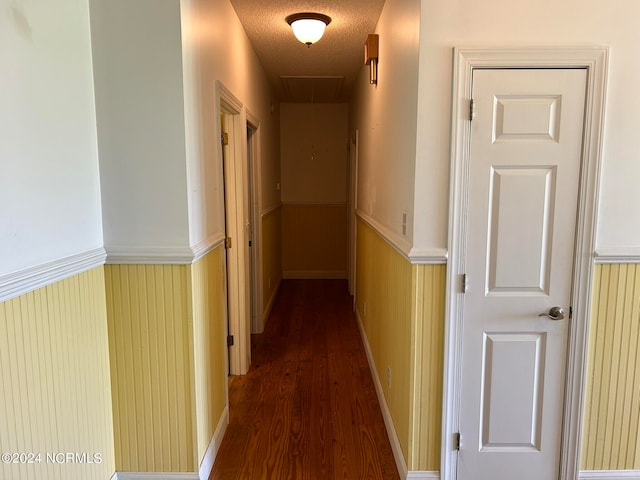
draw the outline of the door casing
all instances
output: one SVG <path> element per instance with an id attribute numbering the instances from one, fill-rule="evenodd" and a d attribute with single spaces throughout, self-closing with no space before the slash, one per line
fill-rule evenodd
<path id="1" fill-rule="evenodd" d="M 226 159 L 229 170 L 223 180 L 228 197 L 227 211 L 222 214 L 226 216 L 227 233 L 232 239 L 232 247 L 227 253 L 228 264 L 226 268 L 232 273 L 227 278 L 228 299 L 227 314 L 229 318 L 229 334 L 234 337 L 234 344 L 229 349 L 229 372 L 233 375 L 242 375 L 248 371 L 251 360 L 250 334 L 251 330 L 250 314 L 251 310 L 249 289 L 254 285 L 249 278 L 249 254 L 246 227 L 248 220 L 248 196 L 247 163 L 246 110 L 243 105 L 228 89 L 219 82 L 216 85 L 216 114 L 224 113 L 227 118 L 227 132 L 229 136 L 229 145 L 225 147 L 228 154 Z M 222 150 L 218 158 L 223 159 Z M 219 133 L 223 130 L 220 125 Z"/>
<path id="2" fill-rule="evenodd" d="M 247 145 L 248 189 L 250 193 L 251 204 L 249 208 L 248 217 L 251 224 L 252 247 L 250 249 L 250 261 L 253 267 L 249 276 L 252 291 L 251 298 L 251 333 L 262 333 L 264 329 L 265 318 L 261 309 L 263 304 L 262 275 L 262 197 L 261 182 L 260 137 L 261 133 L 260 122 L 250 111 L 246 110 L 247 128 Z M 248 133 L 248 129 L 252 131 L 251 137 Z"/>
<path id="3" fill-rule="evenodd" d="M 349 147 L 349 206 L 349 227 L 348 264 L 349 268 L 348 275 L 348 283 L 349 293 L 354 297 L 353 302 L 353 307 L 355 312 L 356 273 L 356 257 L 357 235 L 357 217 L 356 213 L 358 208 L 357 204 L 358 188 L 358 172 L 359 138 L 359 131 L 356 129 L 350 142 Z"/>
<path id="4" fill-rule="evenodd" d="M 569 335 L 560 474 L 562 480 L 578 479 L 579 466 L 581 423 L 584 397 L 592 271 L 595 245 L 599 174 L 600 170 L 608 49 L 604 47 L 549 47 L 545 48 L 517 48 L 501 49 L 455 48 L 453 69 L 451 159 L 449 214 L 449 234 L 445 326 L 441 480 L 455 480 L 457 476 L 457 452 L 455 446 L 455 433 L 459 431 L 460 393 L 462 346 L 462 312 L 463 294 L 461 288 L 463 269 L 462 260 L 465 250 L 466 227 L 464 213 L 467 207 L 469 182 L 468 175 L 470 137 L 469 106 L 472 84 L 472 73 L 475 68 L 586 68 L 588 72 L 582 166 L 579 182 L 579 191 L 572 302 L 574 309 Z"/>

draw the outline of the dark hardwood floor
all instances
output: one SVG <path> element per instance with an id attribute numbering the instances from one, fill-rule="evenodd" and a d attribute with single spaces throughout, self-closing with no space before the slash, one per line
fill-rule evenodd
<path id="1" fill-rule="evenodd" d="M 322 280 L 288 280 L 283 282 L 264 333 L 252 336 L 252 365 L 247 375 L 230 378 L 229 394 L 230 422 L 209 480 L 277 480 L 298 479 L 319 480 L 342 479 L 366 480 L 399 478 L 352 307 L 352 298 L 348 295 L 346 282 Z"/>

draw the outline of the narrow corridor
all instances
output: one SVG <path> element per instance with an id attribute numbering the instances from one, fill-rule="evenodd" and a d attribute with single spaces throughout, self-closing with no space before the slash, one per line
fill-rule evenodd
<path id="1" fill-rule="evenodd" d="M 210 480 L 274 480 L 297 479 L 321 480 L 338 479 L 370 480 L 399 478 L 352 306 L 352 298 L 348 295 L 346 282 L 337 280 L 285 280 L 282 286 L 264 333 L 252 337 L 252 365 L 247 375 L 231 378 L 229 395 L 230 423 L 219 451 Z"/>

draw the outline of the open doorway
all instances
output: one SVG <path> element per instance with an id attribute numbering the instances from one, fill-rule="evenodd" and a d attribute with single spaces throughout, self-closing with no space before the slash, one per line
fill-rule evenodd
<path id="1" fill-rule="evenodd" d="M 245 160 L 246 123 L 242 117 L 243 105 L 225 88 L 218 84 L 222 170 L 223 178 L 226 260 L 227 294 L 228 328 L 229 374 L 240 375 L 247 373 L 250 363 L 250 321 L 251 309 L 250 302 L 252 286 L 250 279 L 250 265 L 248 225 L 248 207 L 247 164 Z"/>
<path id="2" fill-rule="evenodd" d="M 262 275 L 261 260 L 262 256 L 261 223 L 261 204 L 259 146 L 259 121 L 247 112 L 246 131 L 246 150 L 248 214 L 248 222 L 247 226 L 249 255 L 248 272 L 250 284 L 250 317 L 252 333 L 263 333 L 264 325 L 262 315 L 262 294 L 261 281 Z"/>
<path id="3" fill-rule="evenodd" d="M 358 130 L 356 130 L 349 144 L 348 201 L 349 228 L 348 233 L 348 284 L 349 292 L 354 298 L 353 302 L 355 310 L 356 257 L 357 233 L 357 218 L 356 214 L 357 210 L 357 193 L 358 171 L 358 149 L 359 135 Z"/>

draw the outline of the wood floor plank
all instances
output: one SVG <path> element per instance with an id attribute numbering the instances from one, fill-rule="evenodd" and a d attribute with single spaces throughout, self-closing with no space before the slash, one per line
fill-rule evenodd
<path id="1" fill-rule="evenodd" d="M 334 440 L 332 416 L 330 398 L 329 369 L 329 363 L 325 344 L 324 351 L 314 355 L 312 379 L 313 396 L 310 411 L 310 447 L 308 456 L 310 457 L 310 478 L 332 478 L 334 468 L 333 461 L 333 444 Z"/>
<path id="2" fill-rule="evenodd" d="M 252 336 L 252 365 L 246 376 L 231 378 L 229 384 L 230 421 L 209 480 L 299 480 L 374 480 L 394 480 L 399 479 L 356 321 L 352 311 L 352 298 L 347 294 L 345 281 L 311 280 L 288 280 L 283 282 L 263 334 Z"/>

